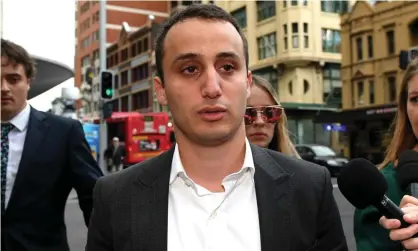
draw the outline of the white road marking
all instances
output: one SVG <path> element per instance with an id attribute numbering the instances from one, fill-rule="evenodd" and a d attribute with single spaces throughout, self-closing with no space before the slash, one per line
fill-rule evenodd
<path id="1" fill-rule="evenodd" d="M 338 184 L 333 184 L 333 188 L 338 188 Z"/>

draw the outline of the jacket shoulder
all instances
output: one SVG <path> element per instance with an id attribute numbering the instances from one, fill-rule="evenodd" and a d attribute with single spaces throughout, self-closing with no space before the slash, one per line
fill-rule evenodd
<path id="1" fill-rule="evenodd" d="M 265 149 L 268 154 L 275 160 L 278 165 L 282 167 L 285 171 L 291 174 L 296 174 L 304 176 L 310 176 L 317 177 L 323 179 L 326 172 L 328 172 L 326 168 L 311 162 L 309 162 L 299 158 L 285 155 L 279 152 L 267 149 Z"/>

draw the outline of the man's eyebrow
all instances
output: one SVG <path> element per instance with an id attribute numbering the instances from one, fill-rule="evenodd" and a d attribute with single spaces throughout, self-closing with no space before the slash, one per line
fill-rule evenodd
<path id="1" fill-rule="evenodd" d="M 197 53 L 185 53 L 177 56 L 173 61 L 174 62 L 186 60 L 195 59 L 201 57 L 202 57 L 202 55 Z M 225 52 L 221 52 L 216 55 L 216 58 L 228 58 L 239 59 L 239 55 L 238 54 L 234 52 L 227 51 Z"/>
<path id="2" fill-rule="evenodd" d="M 195 59 L 201 56 L 200 54 L 196 53 L 183 53 L 185 54 L 181 54 L 176 57 L 175 58 L 173 61 L 174 62 L 186 60 L 191 59 Z"/>
<path id="3" fill-rule="evenodd" d="M 216 58 L 229 58 L 238 59 L 240 58 L 238 54 L 234 52 L 226 51 L 228 52 L 221 52 L 216 55 Z"/>

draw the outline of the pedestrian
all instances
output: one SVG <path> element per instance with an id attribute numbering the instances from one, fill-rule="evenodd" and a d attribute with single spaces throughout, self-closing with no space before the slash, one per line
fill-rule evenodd
<path id="1" fill-rule="evenodd" d="M 400 94 L 398 95 L 396 115 L 394 117 L 394 122 L 390 136 L 391 140 L 387 148 L 383 162 L 378 166 L 386 180 L 388 187 L 386 194 L 396 205 L 400 205 L 405 213 L 409 213 L 407 217 L 407 222 L 414 225 L 407 228 L 400 228 L 400 221 L 383 217 L 379 220 L 380 214 L 376 207 L 372 206 L 362 209 L 356 209 L 354 216 L 354 233 L 356 240 L 357 251 L 391 250 L 395 251 L 407 249 L 412 250 L 418 250 L 418 238 L 409 238 L 418 233 L 417 222 L 416 216 L 412 221 L 410 215 L 417 215 L 418 209 L 418 205 L 417 200 L 406 196 L 406 192 L 402 190 L 397 178 L 397 172 L 398 158 L 405 150 L 413 150 L 418 151 L 418 59 L 411 61 L 404 74 L 400 87 Z"/>
<path id="2" fill-rule="evenodd" d="M 28 93 L 35 75 L 36 69 L 34 61 L 23 47 L 5 39 L 1 39 L 1 250 L 14 251 L 32 251 L 39 250 L 62 251 L 69 251 L 64 220 L 64 211 L 68 195 L 73 187 L 76 190 L 80 207 L 83 212 L 86 225 L 88 225 L 92 208 L 92 194 L 95 183 L 102 173 L 92 156 L 90 149 L 86 141 L 81 124 L 76 120 L 65 118 L 39 111 L 30 106 L 27 101 Z"/>
<path id="3" fill-rule="evenodd" d="M 286 155 L 300 158 L 299 155 L 290 139 L 287 124 L 287 119 L 284 108 L 283 108 L 278 100 L 278 95 L 268 80 L 256 75 L 252 75 L 252 79 L 251 94 L 247 101 L 247 107 L 245 115 L 246 133 L 248 140 L 252 143 L 261 147 L 265 147 L 271 150 L 279 151 Z"/>
<path id="4" fill-rule="evenodd" d="M 192 5 L 168 18 L 156 40 L 156 60 L 157 76 L 153 81 L 159 103 L 170 107 L 175 126 L 176 144 L 169 151 L 117 173 L 99 179 L 94 191 L 94 207 L 88 233 L 86 251 L 123 251 L 146 250 L 158 251 L 237 250 L 265 251 L 270 250 L 313 250 L 344 251 L 348 250 L 338 209 L 333 197 L 333 189 L 328 171 L 323 167 L 264 148 L 253 145 L 246 139 L 244 117 L 247 100 L 250 94 L 252 75 L 248 68 L 248 45 L 236 21 L 229 13 L 214 5 Z"/>

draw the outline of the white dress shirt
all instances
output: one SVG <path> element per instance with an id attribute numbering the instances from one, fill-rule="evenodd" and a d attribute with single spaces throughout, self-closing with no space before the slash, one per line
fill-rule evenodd
<path id="1" fill-rule="evenodd" d="M 252 153 L 248 140 L 246 138 L 246 147 L 244 163 L 240 171 L 226 177 L 222 182 L 226 192 L 213 193 L 192 181 L 186 174 L 181 161 L 177 144 L 174 152 L 170 179 L 168 216 L 168 251 L 175 251 L 247 251 L 261 251 L 259 221 L 254 181 L 254 174 L 255 170 Z"/>
<path id="2" fill-rule="evenodd" d="M 13 130 L 9 133 L 9 148 L 7 169 L 6 180 L 5 207 L 7 207 L 11 194 L 18 170 L 21 159 L 29 121 L 30 113 L 30 108 L 29 104 L 26 104 L 26 107 L 17 115 L 9 121 L 1 121 L 1 123 L 10 123 L 14 126 Z"/>

